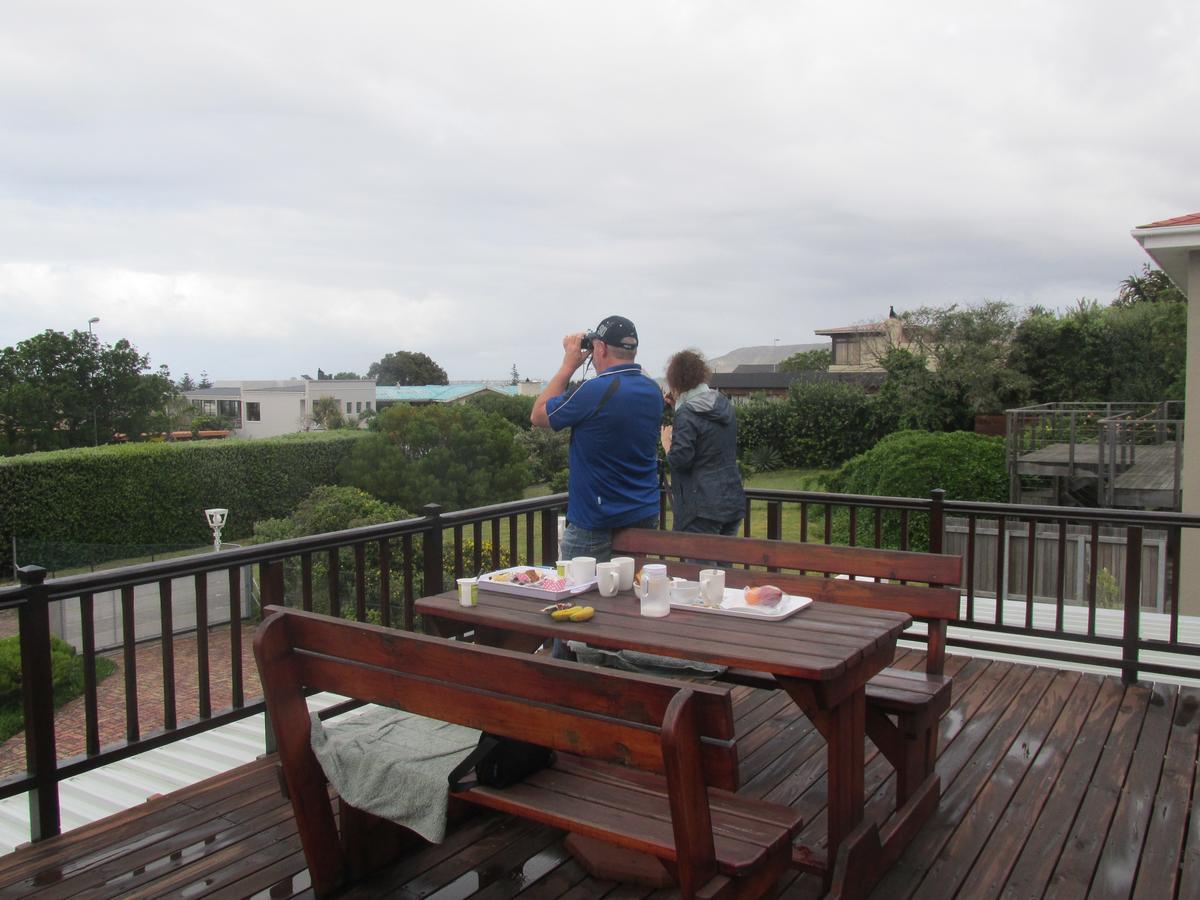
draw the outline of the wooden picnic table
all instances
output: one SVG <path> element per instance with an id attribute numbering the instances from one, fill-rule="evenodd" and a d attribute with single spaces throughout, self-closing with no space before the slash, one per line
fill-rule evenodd
<path id="1" fill-rule="evenodd" d="M 668 617 L 641 617 L 638 598 L 630 591 L 607 599 L 592 591 L 575 598 L 597 609 L 594 619 L 580 623 L 554 621 L 542 611 L 545 601 L 489 590 L 481 584 L 477 606 L 461 607 L 456 591 L 420 599 L 415 607 L 430 632 L 444 636 L 473 631 L 477 643 L 531 652 L 549 638 L 582 641 L 599 648 L 625 649 L 769 672 L 822 733 L 827 743 L 828 823 L 827 849 L 795 847 L 792 862 L 801 868 L 829 878 L 841 843 L 864 819 L 865 683 L 893 660 L 897 638 L 911 621 L 905 613 L 816 602 L 784 620 L 758 620 L 673 607 Z"/>

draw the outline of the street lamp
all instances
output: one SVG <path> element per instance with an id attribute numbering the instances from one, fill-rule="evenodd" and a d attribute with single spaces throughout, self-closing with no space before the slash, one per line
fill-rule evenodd
<path id="1" fill-rule="evenodd" d="M 228 509 L 224 508 L 211 508 L 204 511 L 208 523 L 213 532 L 214 537 L 213 546 L 214 552 L 219 552 L 221 548 L 221 531 L 227 520 L 228 514 Z"/>
<path id="2" fill-rule="evenodd" d="M 94 446 L 98 446 L 98 415 L 96 406 L 93 404 L 93 419 L 94 441 Z M 99 317 L 92 317 L 88 319 L 88 325 L 89 337 L 93 337 L 92 326 L 100 321 Z"/>

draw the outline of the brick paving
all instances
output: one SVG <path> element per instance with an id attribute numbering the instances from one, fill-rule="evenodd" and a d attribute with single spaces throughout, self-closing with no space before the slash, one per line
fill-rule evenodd
<path id="1" fill-rule="evenodd" d="M 142 736 L 163 728 L 164 680 L 162 676 L 162 643 L 155 641 L 139 645 L 136 654 L 138 723 Z M 124 688 L 123 656 L 119 651 L 103 654 L 117 665 L 117 669 L 98 686 L 97 697 L 101 747 L 124 740 L 126 715 Z M 199 685 L 197 661 L 197 640 L 194 634 L 174 638 L 174 667 L 177 723 L 185 723 L 199 715 Z M 228 708 L 232 701 L 229 625 L 209 629 L 208 638 L 210 703 L 213 713 Z M 56 715 L 57 756 L 60 760 L 85 753 L 86 739 L 83 696 L 60 707 Z M 242 629 L 243 698 L 254 698 L 262 694 L 252 649 L 252 636 L 257 623 L 244 623 Z M 0 746 L 0 778 L 25 771 L 24 732 L 14 735 Z M 15 618 L 12 622 L 0 621 L 0 634 L 16 633 Z"/>

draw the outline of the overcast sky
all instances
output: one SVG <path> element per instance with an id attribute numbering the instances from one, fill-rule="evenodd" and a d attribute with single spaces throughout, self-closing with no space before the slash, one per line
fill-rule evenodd
<path id="1" fill-rule="evenodd" d="M 366 368 L 388 351 L 426 351 L 456 379 L 550 376 L 561 359 L 561 336 L 619 312 L 638 324 L 646 368 L 658 375 L 671 351 L 693 345 L 714 356 L 743 345 L 815 342 L 814 330 L 868 321 L 911 307 L 998 299 L 1063 308 L 1083 296 L 1110 302 L 1120 282 L 1148 261 L 1128 231 L 1139 224 L 1200 210 L 1200 3 L 1190 0 L 755 2 L 262 2 L 5 2 L 0 41 L 0 347 L 45 330 L 86 329 L 90 316 L 103 343 L 125 337 L 176 376 L 206 370 L 212 378 L 276 378 Z"/>

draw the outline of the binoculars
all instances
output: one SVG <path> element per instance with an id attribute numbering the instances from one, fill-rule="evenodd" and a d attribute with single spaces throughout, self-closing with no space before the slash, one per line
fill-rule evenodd
<path id="1" fill-rule="evenodd" d="M 592 350 L 593 344 L 593 333 L 589 331 L 582 336 L 580 340 L 580 349 L 583 351 L 588 351 Z"/>

